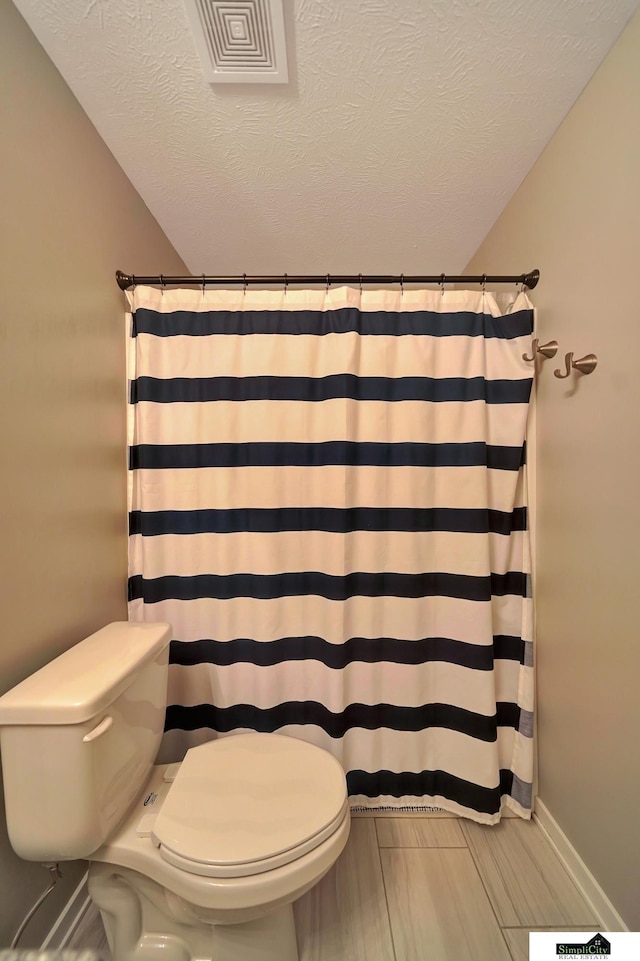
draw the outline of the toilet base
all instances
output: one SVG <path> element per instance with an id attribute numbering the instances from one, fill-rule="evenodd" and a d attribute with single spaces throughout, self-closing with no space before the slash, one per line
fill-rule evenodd
<path id="1" fill-rule="evenodd" d="M 212 957 L 213 961 L 285 961 L 298 961 L 298 954 L 292 904 L 288 904 L 257 920 L 235 925 L 216 925 L 212 927 L 213 944 Z"/>
<path id="2" fill-rule="evenodd" d="M 165 961 L 279 961 L 298 961 L 298 956 L 292 904 L 283 905 L 258 918 L 233 924 L 206 923 L 197 916 L 197 909 L 151 880 L 127 868 L 92 862 L 89 873 L 89 894 L 101 913 L 113 961 Z"/>

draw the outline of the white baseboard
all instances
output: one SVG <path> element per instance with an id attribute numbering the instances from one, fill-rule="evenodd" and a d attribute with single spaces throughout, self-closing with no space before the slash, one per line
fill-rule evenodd
<path id="1" fill-rule="evenodd" d="M 85 873 L 65 906 L 42 943 L 41 950 L 61 950 L 67 946 L 74 932 L 89 906 L 90 902 L 87 883 L 88 873 Z"/>
<path id="2" fill-rule="evenodd" d="M 609 899 L 543 802 L 536 798 L 533 817 L 558 855 L 561 861 L 585 899 L 601 922 L 600 926 L 603 931 L 628 931 L 629 929 Z"/>

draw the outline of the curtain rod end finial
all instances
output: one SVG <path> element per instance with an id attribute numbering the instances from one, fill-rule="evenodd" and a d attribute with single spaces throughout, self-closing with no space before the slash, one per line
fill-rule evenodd
<path id="1" fill-rule="evenodd" d="M 124 291 L 129 287 L 133 285 L 133 278 L 130 276 L 119 270 L 117 270 L 115 275 L 119 288 Z"/>
<path id="2" fill-rule="evenodd" d="M 539 282 L 540 276 L 540 272 L 538 269 L 534 269 L 534 270 L 528 273 L 523 276 L 523 282 L 526 287 L 531 290 L 535 288 Z"/>

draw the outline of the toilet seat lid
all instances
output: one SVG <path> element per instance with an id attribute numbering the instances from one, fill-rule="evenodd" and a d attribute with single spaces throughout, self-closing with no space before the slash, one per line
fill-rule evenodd
<path id="1" fill-rule="evenodd" d="M 301 740 L 281 735 L 254 733 L 225 737 L 189 749 L 154 823 L 152 839 L 166 860 L 191 873 L 214 877 L 236 877 L 259 873 L 287 863 L 316 847 L 338 827 L 348 807 L 345 775 L 338 761 L 322 749 Z"/>

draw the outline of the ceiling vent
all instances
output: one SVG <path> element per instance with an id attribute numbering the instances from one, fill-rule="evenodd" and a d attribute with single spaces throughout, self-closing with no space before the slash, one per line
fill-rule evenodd
<path id="1" fill-rule="evenodd" d="M 213 83 L 288 83 L 288 77 L 282 0 L 184 0 L 207 81 Z"/>

